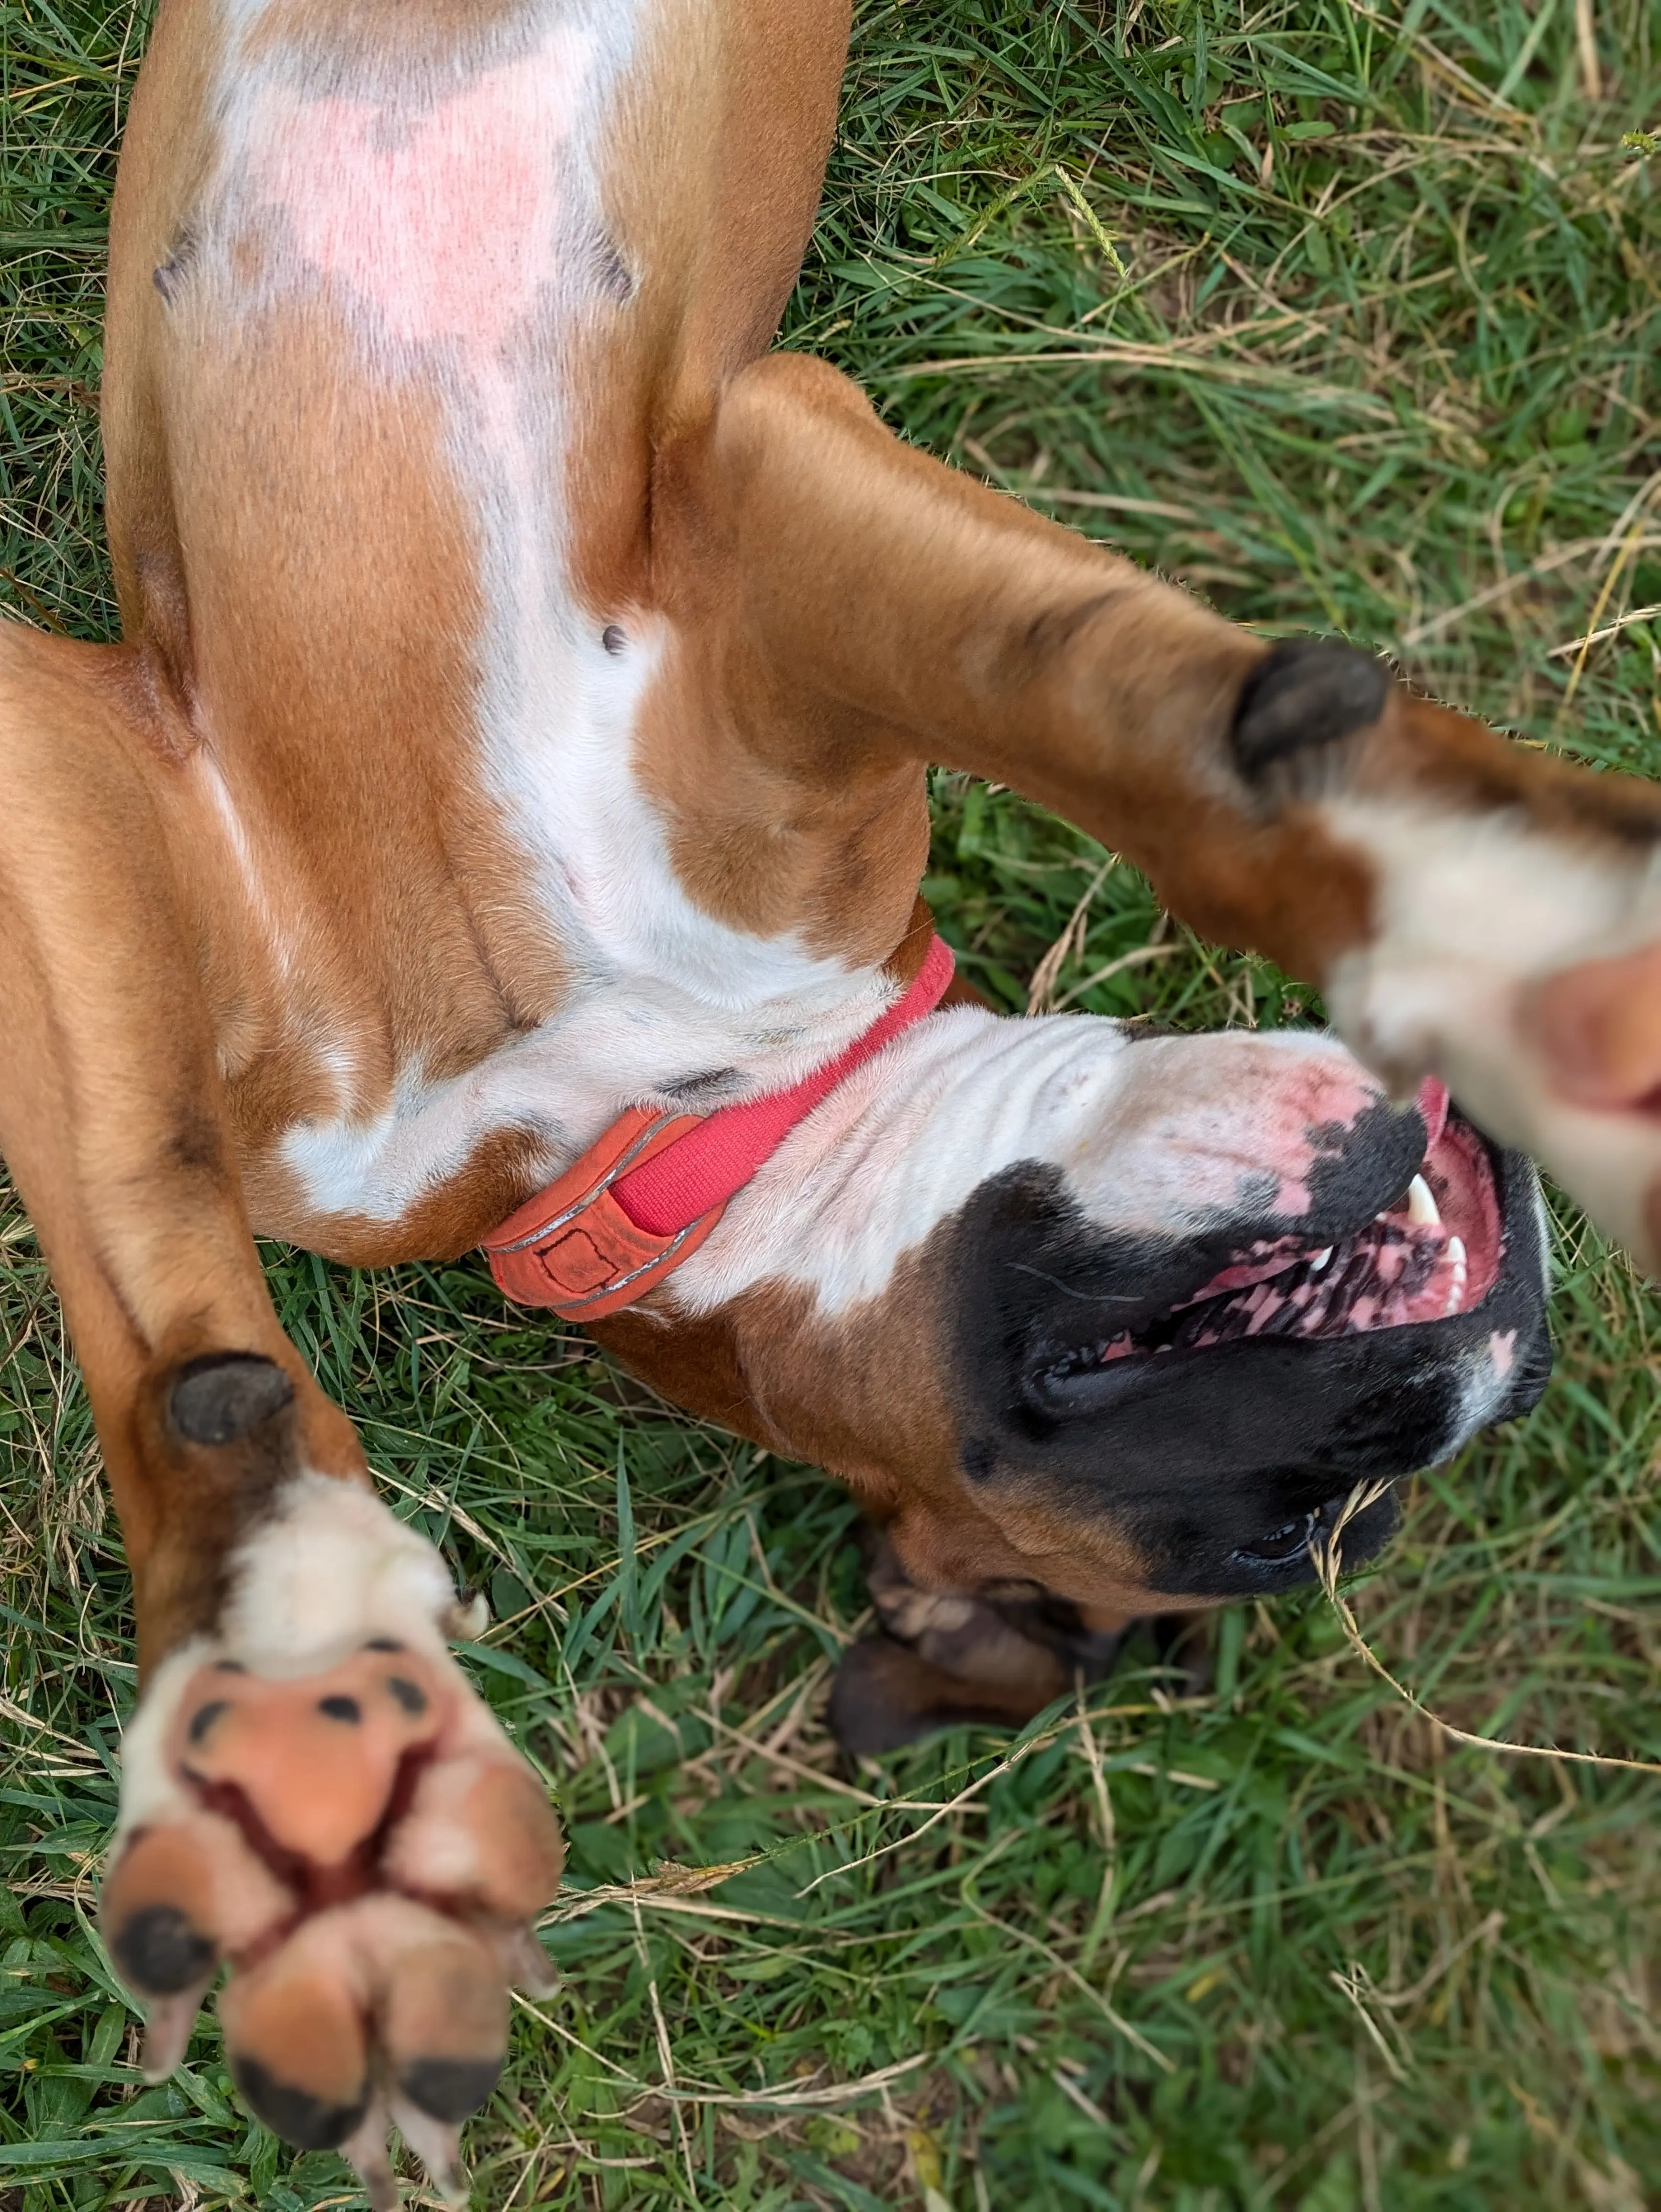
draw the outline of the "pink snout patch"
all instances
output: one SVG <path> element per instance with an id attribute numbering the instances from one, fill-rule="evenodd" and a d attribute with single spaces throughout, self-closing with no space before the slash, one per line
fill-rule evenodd
<path id="1" fill-rule="evenodd" d="M 1271 1173 L 1278 1177 L 1278 1193 L 1263 1209 L 1293 1219 L 1309 1212 L 1312 1201 L 1309 1173 L 1326 1147 L 1311 1146 L 1311 1130 L 1347 1130 L 1381 1103 L 1381 1090 L 1358 1064 L 1345 1056 L 1311 1054 L 1293 1057 L 1276 1051 L 1267 1054 L 1236 1093 L 1234 1110 L 1242 1114 L 1250 1130 L 1250 1170 L 1256 1178 Z M 1446 1104 L 1444 1092 L 1436 1110 L 1445 1118 Z"/>

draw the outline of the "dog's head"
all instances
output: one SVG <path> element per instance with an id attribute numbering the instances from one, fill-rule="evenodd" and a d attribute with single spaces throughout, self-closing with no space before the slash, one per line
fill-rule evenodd
<path id="1" fill-rule="evenodd" d="M 1446 1457 L 1481 1428 L 1528 1409 L 1549 1371 L 1541 1202 L 1528 1162 L 1490 1145 L 1434 1085 L 1402 1109 L 1336 1042 L 1310 1033 L 1170 1035 L 1081 1016 L 1009 1021 L 962 1006 L 930 1018 L 846 1084 L 794 1133 L 648 1310 L 615 1319 L 597 1332 L 671 1396 L 786 1455 L 818 1462 L 847 1480 L 883 1522 L 904 1574 L 921 1589 L 983 1597 L 1034 1589 L 1103 1620 L 1290 1588 L 1310 1575 L 1309 1544 L 1360 1483 L 1396 1477 Z M 1394 1522 L 1388 1494 L 1344 1531 L 1346 1560 L 1376 1552 Z"/>

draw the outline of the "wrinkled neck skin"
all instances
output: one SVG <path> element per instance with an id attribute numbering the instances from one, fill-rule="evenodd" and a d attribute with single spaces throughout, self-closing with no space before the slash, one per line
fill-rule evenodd
<path id="1" fill-rule="evenodd" d="M 1299 1221 L 1311 1211 L 1310 1127 L 1353 1125 L 1383 1094 L 1336 1041 L 1292 1031 L 1183 1038 L 1087 1015 L 1013 1019 L 964 1005 L 934 1015 L 844 1083 L 733 1202 L 721 1234 L 679 1269 L 664 1304 L 675 1312 L 702 1317 L 765 1281 L 810 1292 L 818 1316 L 837 1321 L 884 1295 L 901 1260 L 961 1212 L 978 1187 L 1022 1163 L 1054 1166 L 1091 1220 L 1123 1237 L 1176 1240 L 1234 1216 L 1244 1199 L 1274 1217 Z"/>

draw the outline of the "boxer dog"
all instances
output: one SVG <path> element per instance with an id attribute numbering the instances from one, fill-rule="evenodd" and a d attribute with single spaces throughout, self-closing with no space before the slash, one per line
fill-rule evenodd
<path id="1" fill-rule="evenodd" d="M 849 27 L 830 0 L 165 0 L 132 108 L 113 214 L 104 422 L 123 642 L 98 647 L 9 627 L 0 647 L 0 994 L 9 1039 L 0 1133 L 64 1298 L 126 1539 L 143 1673 L 102 1916 L 113 1957 L 149 2008 L 149 2069 L 175 2064 L 216 1972 L 230 2063 L 251 2106 L 295 2144 L 344 2146 L 384 2207 L 390 2121 L 453 2192 L 457 2124 L 487 2095 L 505 2047 L 508 1984 L 544 1975 L 531 1927 L 558 1878 L 560 1838 L 544 1795 L 448 1655 L 459 1605 L 441 1559 L 375 1499 L 358 1443 L 277 1326 L 251 1231 L 368 1267 L 487 1247 L 508 1290 L 571 1316 L 681 1406 L 842 1477 L 884 1529 L 874 1593 L 889 1633 L 856 1655 L 835 1703 L 846 1741 L 879 1745 L 954 1715 L 1030 1713 L 1137 1615 L 1290 1586 L 1352 1489 L 1433 1462 L 1533 1399 L 1546 1368 L 1539 1210 L 1520 1140 L 1635 1240 L 1661 1146 L 1652 1121 L 1553 1103 L 1517 1012 L 1529 978 L 1657 935 L 1657 793 L 1515 750 L 1337 642 L 1262 644 L 1176 590 L 905 446 L 829 366 L 767 349 L 813 217 Z M 917 907 L 930 761 L 1011 783 L 1135 860 L 1195 928 L 1262 951 L 1326 990 L 1343 1036 L 1160 1035 L 1081 1016 L 1013 1021 L 946 998 L 948 959 Z M 1351 1557 L 1383 1538 L 1384 1501 L 1348 1533 Z"/>

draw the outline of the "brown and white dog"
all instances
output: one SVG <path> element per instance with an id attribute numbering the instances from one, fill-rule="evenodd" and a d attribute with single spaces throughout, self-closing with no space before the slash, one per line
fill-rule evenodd
<path id="1" fill-rule="evenodd" d="M 125 642 L 96 648 L 9 628 L 0 647 L 0 997 L 9 1040 L 0 1133 L 63 1293 L 126 1536 L 144 1675 L 103 1913 L 113 1954 L 151 2007 L 150 2065 L 173 2064 L 217 1968 L 232 2064 L 253 2108 L 298 2143 L 344 2142 L 384 2203 L 389 2116 L 443 2179 L 503 2051 L 508 1981 L 539 1970 L 528 1929 L 558 1877 L 559 1837 L 543 1795 L 447 1655 L 457 1603 L 441 1560 L 374 1499 L 359 1444 L 277 1324 L 250 1228 L 366 1266 L 476 1247 L 633 1109 L 684 1119 L 796 1085 L 863 1037 L 926 963 L 924 765 L 940 761 L 1019 787 L 1131 857 L 1191 924 L 1318 981 L 1374 1076 L 1329 1039 L 1147 1035 L 1083 1016 L 1011 1022 L 961 1003 L 910 1024 L 797 1122 L 678 1267 L 595 1334 L 679 1404 L 843 1477 L 885 1529 L 873 1590 L 892 1634 L 859 1656 L 837 1697 L 846 1739 L 880 1744 L 954 1713 L 1030 1713 L 1137 1615 L 1299 1580 L 1309 1533 L 1357 1481 L 1423 1465 L 1531 1399 L 1545 1364 L 1539 1224 L 1531 1171 L 1447 1107 L 1433 1068 L 1483 1125 L 1533 1149 L 1634 1242 L 1661 1150 L 1653 1122 L 1553 1103 L 1518 1024 L 1529 978 L 1658 934 L 1656 792 L 1535 757 L 1407 692 L 1348 647 L 1265 648 L 1184 595 L 899 443 L 832 369 L 766 350 L 813 215 L 847 36 L 838 0 L 166 0 L 133 106 L 115 208 L 103 421 Z"/>

